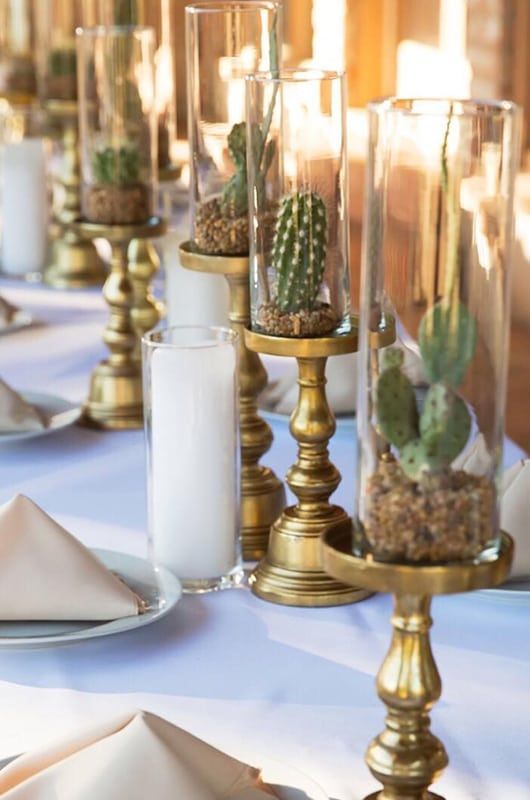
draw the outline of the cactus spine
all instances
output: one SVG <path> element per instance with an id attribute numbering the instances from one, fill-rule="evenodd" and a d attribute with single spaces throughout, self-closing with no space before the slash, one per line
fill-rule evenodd
<path id="1" fill-rule="evenodd" d="M 294 312 L 314 309 L 325 267 L 327 239 L 327 218 L 325 204 L 319 195 L 308 190 L 302 190 L 285 197 L 281 202 L 276 224 L 272 249 L 272 264 L 277 276 L 277 305 L 282 312 Z"/>

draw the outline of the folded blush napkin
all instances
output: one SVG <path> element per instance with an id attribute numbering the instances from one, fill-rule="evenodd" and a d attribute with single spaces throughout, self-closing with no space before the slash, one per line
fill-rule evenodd
<path id="1" fill-rule="evenodd" d="M 15 315 L 18 309 L 0 296 L 0 328 L 8 326 L 12 322 Z"/>
<path id="2" fill-rule="evenodd" d="M 110 620 L 139 614 L 139 602 L 137 596 L 72 535 L 65 530 L 33 502 L 22 494 L 0 507 L 0 621 L 17 620 Z"/>
<path id="3" fill-rule="evenodd" d="M 511 577 L 530 577 L 530 459 L 520 460 L 503 474 L 503 492 L 501 504 L 501 528 L 512 536 L 515 542 L 515 549 L 514 562 L 512 566 Z"/>
<path id="4" fill-rule="evenodd" d="M 137 712 L 109 722 L 40 752 L 21 756 L 0 772 L 0 795 L 7 800 L 50 800 L 57 797 L 66 800 L 177 800 L 263 800 L 276 796 L 260 780 L 259 771 L 228 756 L 157 716 L 146 712 Z"/>
<path id="5" fill-rule="evenodd" d="M 38 411 L 28 403 L 16 392 L 0 379 L 0 434 L 37 430 L 42 429 L 45 424 Z"/>

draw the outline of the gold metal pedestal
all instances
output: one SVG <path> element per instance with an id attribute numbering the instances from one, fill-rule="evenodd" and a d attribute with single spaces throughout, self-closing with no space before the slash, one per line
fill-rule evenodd
<path id="1" fill-rule="evenodd" d="M 70 225 L 80 217 L 80 172 L 78 138 L 77 103 L 64 101 L 50 101 L 47 105 L 47 109 L 53 118 L 57 119 L 63 128 L 64 170 L 61 181 L 64 188 L 65 196 L 63 208 L 59 212 L 54 226 L 59 234 L 51 240 L 50 259 L 43 276 L 46 283 L 54 288 L 65 289 L 77 289 L 102 285 L 106 276 L 105 265 L 99 256 L 93 241 L 84 238 L 78 231 L 73 229 Z"/>
<path id="2" fill-rule="evenodd" d="M 111 430 L 138 428 L 143 426 L 143 414 L 141 364 L 136 356 L 141 330 L 135 328 L 133 317 L 135 302 L 133 283 L 128 271 L 127 252 L 131 240 L 148 238 L 163 234 L 166 224 L 154 216 L 143 225 L 109 225 L 79 221 L 73 224 L 74 231 L 86 239 L 102 238 L 107 239 L 111 246 L 110 273 L 103 287 L 103 295 L 110 308 L 110 318 L 103 336 L 104 341 L 110 352 L 109 357 L 98 365 L 92 373 L 88 398 L 84 406 L 81 422 L 86 425 Z"/>
<path id="3" fill-rule="evenodd" d="M 502 583 L 508 575 L 513 555 L 513 541 L 503 533 L 499 555 L 490 561 L 456 563 L 438 566 L 400 565 L 369 560 L 352 554 L 352 527 L 350 522 L 343 522 L 330 528 L 323 535 L 322 554 L 324 568 L 336 579 L 362 586 L 371 591 L 394 593 L 393 634 L 391 645 L 377 678 L 378 695 L 387 707 L 386 728 L 367 748 L 366 762 L 372 773 L 385 788 L 368 796 L 365 800 L 444 800 L 429 791 L 429 787 L 447 765 L 448 759 L 443 744 L 431 733 L 429 712 L 441 694 L 441 682 L 430 645 L 429 632 L 432 622 L 430 615 L 432 595 L 456 593 L 491 587 Z"/>
<path id="4" fill-rule="evenodd" d="M 141 359 L 141 350 L 140 343 L 142 335 L 155 327 L 161 319 L 164 313 L 163 304 L 155 299 L 151 290 L 151 283 L 153 278 L 160 266 L 160 259 L 153 243 L 150 239 L 134 239 L 128 246 L 128 268 L 133 286 L 133 307 L 131 312 L 133 324 L 139 335 L 138 348 L 136 354 Z M 166 230 L 165 225 L 159 235 L 163 234 Z"/>
<path id="5" fill-rule="evenodd" d="M 282 604 L 300 606 L 327 606 L 350 603 L 366 598 L 371 593 L 337 582 L 323 571 L 320 548 L 320 535 L 325 528 L 334 522 L 349 521 L 346 512 L 338 506 L 329 504 L 329 498 L 340 483 L 340 473 L 329 460 L 328 444 L 335 431 L 335 420 L 327 401 L 325 389 L 325 369 L 328 356 L 352 353 L 357 349 L 357 333 L 310 339 L 298 339 L 270 336 L 246 329 L 245 337 L 247 348 L 258 352 L 297 358 L 299 373 L 299 391 L 298 402 L 290 421 L 290 430 L 298 445 L 298 458 L 287 474 L 287 483 L 298 499 L 298 503 L 285 509 L 272 526 L 267 554 L 257 567 L 250 579 L 252 591 L 263 599 Z"/>
<path id="6" fill-rule="evenodd" d="M 244 331 L 250 320 L 249 279 L 248 257 L 230 257 L 202 255 L 193 251 L 189 242 L 180 246 L 180 259 L 183 267 L 196 271 L 225 275 L 230 288 L 230 307 L 229 316 L 232 329 L 239 333 L 240 432 L 241 444 L 241 525 L 243 557 L 245 561 L 256 561 L 263 557 L 267 549 L 270 527 L 284 508 L 286 500 L 284 486 L 271 469 L 259 464 L 259 460 L 270 448 L 273 438 L 271 428 L 259 415 L 257 409 L 257 397 L 267 384 L 267 374 L 259 356 L 245 346 Z"/>

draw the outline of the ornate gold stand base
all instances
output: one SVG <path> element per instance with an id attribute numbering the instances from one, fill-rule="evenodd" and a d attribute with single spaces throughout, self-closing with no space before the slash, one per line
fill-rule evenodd
<path id="1" fill-rule="evenodd" d="M 190 270 L 225 275 L 230 288 L 230 307 L 229 316 L 232 329 L 239 333 L 240 432 L 241 444 L 241 527 L 243 557 L 245 561 L 256 561 L 263 557 L 267 549 L 270 527 L 280 514 L 286 503 L 284 486 L 272 470 L 259 464 L 260 459 L 270 448 L 273 438 L 271 429 L 259 415 L 257 409 L 257 397 L 267 384 L 267 374 L 258 355 L 245 346 L 244 331 L 250 320 L 248 257 L 209 256 L 194 252 L 189 242 L 180 245 L 180 258 L 182 266 Z"/>
<path id="2" fill-rule="evenodd" d="M 44 272 L 44 282 L 55 289 L 78 289 L 103 285 L 106 275 L 106 270 L 93 242 L 83 237 L 79 232 L 68 227 L 80 216 L 80 172 L 78 138 L 77 103 L 67 101 L 51 101 L 46 104 L 50 115 L 60 121 L 63 127 L 64 168 L 61 180 L 65 191 L 64 206 L 57 216 L 58 236 L 52 242 L 49 262 Z"/>
<path id="3" fill-rule="evenodd" d="M 154 216 L 143 225 L 107 225 L 80 221 L 72 225 L 73 230 L 88 239 L 105 238 L 110 242 L 112 252 L 109 275 L 103 287 L 103 295 L 110 308 L 110 318 L 105 330 L 103 338 L 110 352 L 110 356 L 96 367 L 91 377 L 89 394 L 83 410 L 81 423 L 91 427 L 113 430 L 139 428 L 143 427 L 143 407 L 141 362 L 138 357 L 139 339 L 143 331 L 134 326 L 134 310 L 139 302 L 128 268 L 127 253 L 131 240 L 148 238 L 159 235 L 165 231 L 165 223 Z"/>
<path id="4" fill-rule="evenodd" d="M 250 577 L 250 584 L 253 592 L 262 599 L 287 605 L 304 606 L 329 606 L 350 603 L 366 598 L 371 593 L 331 579 L 322 569 L 320 538 L 322 531 L 331 524 L 348 521 L 348 517 L 343 509 L 329 503 L 329 498 L 340 483 L 341 476 L 328 457 L 328 443 L 335 430 L 335 421 L 327 402 L 325 391 L 325 368 L 327 356 L 353 352 L 357 346 L 357 333 L 316 339 L 292 339 L 270 336 L 247 330 L 245 340 L 249 349 L 271 354 L 296 357 L 298 362 L 300 391 L 297 406 L 291 418 L 290 430 L 298 445 L 298 460 L 288 471 L 287 482 L 298 499 L 298 503 L 285 509 L 272 526 L 267 554 Z"/>
<path id="5" fill-rule="evenodd" d="M 44 282 L 53 288 L 64 289 L 79 289 L 102 285 L 106 276 L 105 266 L 100 258 L 93 242 L 81 239 L 71 232 L 62 232 L 61 238 L 53 241 L 51 247 L 50 262 L 44 273 Z"/>
<path id="6" fill-rule="evenodd" d="M 441 695 L 441 681 L 431 648 L 429 633 L 432 622 L 430 611 L 432 595 L 464 592 L 496 585 L 503 582 L 508 575 L 513 555 L 513 542 L 507 534 L 502 534 L 500 551 L 495 558 L 478 562 L 466 562 L 432 566 L 396 564 L 375 561 L 370 557 L 358 557 L 352 553 L 352 527 L 350 522 L 342 522 L 327 529 L 323 535 L 322 554 L 324 568 L 334 577 L 376 591 L 394 593 L 393 632 L 391 645 L 377 677 L 377 693 L 387 708 L 386 729 L 370 743 L 365 760 L 373 776 L 384 786 L 383 790 L 369 795 L 365 800 L 444 800 L 429 791 L 429 785 L 438 778 L 449 761 L 443 745 L 431 732 L 429 712 Z"/>

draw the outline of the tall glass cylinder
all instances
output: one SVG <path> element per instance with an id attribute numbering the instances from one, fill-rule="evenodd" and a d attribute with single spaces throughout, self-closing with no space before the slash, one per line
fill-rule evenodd
<path id="1" fill-rule="evenodd" d="M 262 73 L 247 77 L 248 121 L 251 132 L 247 156 L 250 188 L 252 328 L 270 335 L 293 337 L 315 337 L 350 331 L 345 95 L 344 74 L 311 70 L 286 70 L 276 74 Z"/>
<path id="2" fill-rule="evenodd" d="M 151 28 L 131 26 L 84 29 L 78 30 L 79 94 L 79 106 L 82 182 L 82 217 L 91 222 L 106 224 L 142 224 L 153 214 L 153 196 L 156 178 L 156 140 L 154 90 L 154 34 Z"/>
<path id="3" fill-rule="evenodd" d="M 150 549 L 154 561 L 170 569 L 182 580 L 185 591 L 204 591 L 227 587 L 242 579 L 239 531 L 239 467 L 237 381 L 237 335 L 225 328 L 189 327 L 173 327 L 148 333 L 143 340 L 144 407 L 148 464 L 148 497 Z"/>
<path id="4" fill-rule="evenodd" d="M 37 89 L 35 48 L 36 42 L 35 7 L 39 0 L 0 0 L 0 96 L 6 98 L 11 102 L 18 104 L 30 103 L 35 98 Z"/>
<path id="5" fill-rule="evenodd" d="M 277 70 L 280 50 L 280 30 L 279 7 L 276 3 L 259 0 L 218 2 L 214 0 L 186 6 L 186 42 L 188 102 L 188 122 L 191 177 L 191 237 L 200 252 L 218 255 L 247 255 L 249 250 L 247 173 L 246 168 L 245 76 L 257 70 Z"/>
<path id="6" fill-rule="evenodd" d="M 370 105 L 370 139 L 364 225 L 358 414 L 360 464 L 355 547 L 371 552 L 378 559 L 412 562 L 444 562 L 478 558 L 496 550 L 499 538 L 499 472 L 501 468 L 508 354 L 514 177 L 518 166 L 520 115 L 513 103 L 440 100 L 389 100 Z"/>
<path id="7" fill-rule="evenodd" d="M 177 110 L 175 54 L 179 45 L 178 36 L 181 28 L 177 19 L 178 4 L 172 0 L 98 0 L 98 23 L 106 26 L 113 25 L 138 24 L 153 27 L 155 34 L 155 101 L 158 147 L 158 160 L 159 180 L 174 179 L 176 158 L 175 148 L 176 138 L 176 116 Z"/>
<path id="8" fill-rule="evenodd" d="M 42 102 L 57 101 L 75 102 L 77 98 L 77 66 L 75 32 L 78 26 L 91 26 L 95 24 L 95 0 L 34 0 L 38 38 L 38 68 L 39 94 Z"/>

